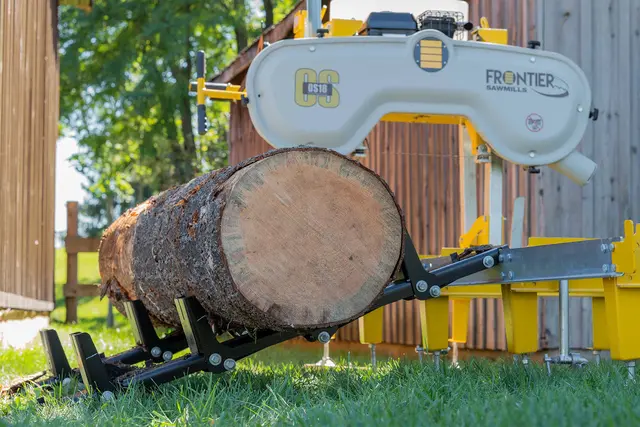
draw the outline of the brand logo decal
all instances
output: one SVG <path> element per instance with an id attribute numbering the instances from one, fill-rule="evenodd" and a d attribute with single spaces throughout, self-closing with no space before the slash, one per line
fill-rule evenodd
<path id="1" fill-rule="evenodd" d="M 336 86 L 340 80 L 339 74 L 333 70 L 322 70 L 319 73 L 312 69 L 303 68 L 296 71 L 295 78 L 295 100 L 296 104 L 302 107 L 312 107 L 316 105 L 326 108 L 335 108 L 339 106 L 340 102 L 340 95 Z"/>
<path id="2" fill-rule="evenodd" d="M 553 98 L 563 98 L 569 96 L 569 91 L 568 84 L 560 78 L 550 73 L 534 72 L 526 72 L 504 71 L 493 69 L 486 69 L 486 89 L 492 91 L 523 93 L 528 93 L 530 90 L 540 95 Z"/>

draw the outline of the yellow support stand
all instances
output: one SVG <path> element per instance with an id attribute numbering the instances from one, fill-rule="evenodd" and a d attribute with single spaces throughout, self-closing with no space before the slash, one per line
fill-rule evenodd
<path id="1" fill-rule="evenodd" d="M 384 311 L 384 307 L 381 307 L 363 316 L 358 319 L 359 333 L 359 339 L 361 344 L 378 344 L 383 342 Z"/>
<path id="2" fill-rule="evenodd" d="M 640 225 L 637 226 L 634 234 L 634 225 L 632 221 L 626 221 L 624 228 L 624 240 L 613 244 L 612 260 L 615 271 L 623 273 L 622 277 L 604 279 L 604 285 L 606 321 L 611 348 L 611 356 L 613 360 L 634 361 L 640 358 L 640 314 L 640 276 L 637 270 L 637 266 L 640 262 Z"/>
<path id="3" fill-rule="evenodd" d="M 519 292 L 515 290 L 513 285 L 505 285 L 501 287 L 502 289 L 502 296 L 507 346 L 507 350 L 513 354 L 520 355 L 537 352 L 539 337 L 538 330 L 538 297 L 537 293 L 531 293 Z"/>
<path id="4" fill-rule="evenodd" d="M 610 344 L 607 329 L 607 319 L 605 302 L 605 298 L 601 297 L 592 297 L 592 315 L 593 337 L 593 350 L 596 351 L 608 350 L 610 348 Z"/>
<path id="5" fill-rule="evenodd" d="M 467 298 L 461 299 L 452 299 L 452 333 L 450 341 L 452 343 L 466 343 L 467 339 L 471 299 Z"/>
<path id="6" fill-rule="evenodd" d="M 442 296 L 441 297 L 424 301 L 420 301 L 420 314 L 421 324 L 422 344 L 425 351 L 440 351 L 448 348 L 449 331 L 448 330 L 449 308 L 449 299 Z"/>

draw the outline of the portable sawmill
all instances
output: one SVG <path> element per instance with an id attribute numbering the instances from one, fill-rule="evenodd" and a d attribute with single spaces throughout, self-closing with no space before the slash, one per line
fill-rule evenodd
<path id="1" fill-rule="evenodd" d="M 522 355 L 533 351 L 531 321 L 530 295 L 568 293 L 587 283 L 603 295 L 607 318 L 598 318 L 605 326 L 613 359 L 631 361 L 640 358 L 640 333 L 626 324 L 638 321 L 635 307 L 639 306 L 637 267 L 640 256 L 640 228 L 627 221 L 624 237 L 564 240 L 541 240 L 524 248 L 520 242 L 503 243 L 502 192 L 502 161 L 514 163 L 533 173 L 547 165 L 579 185 L 587 185 L 596 170 L 596 164 L 576 150 L 591 121 L 599 117 L 592 103 L 590 85 L 581 69 L 565 56 L 543 50 L 535 40 L 526 47 L 508 46 L 506 30 L 490 28 L 484 18 L 478 27 L 457 12 L 427 11 L 421 14 L 382 12 L 371 13 L 365 21 L 333 19 L 323 24 L 320 1 L 308 1 L 308 10 L 297 15 L 294 38 L 265 45 L 248 68 L 245 87 L 207 82 L 204 52 L 197 53 L 197 80 L 188 88 L 197 95 L 198 132 L 207 133 L 206 100 L 239 102 L 246 107 L 256 130 L 275 150 L 154 199 L 117 220 L 128 226 L 106 232 L 101 247 L 101 272 L 106 293 L 131 321 L 137 346 L 113 357 L 99 353 L 88 333 L 71 334 L 79 368 L 71 368 L 55 330 L 41 331 L 51 376 L 38 383 L 49 386 L 74 375 L 91 391 L 123 390 L 135 383 L 155 386 L 198 371 L 217 373 L 234 370 L 236 362 L 267 347 L 298 337 L 327 344 L 338 329 L 357 318 L 363 343 L 380 343 L 384 306 L 402 300 L 420 300 L 424 350 L 437 353 L 448 348 L 448 298 L 481 296 L 488 288 L 504 299 L 509 351 Z M 308 168 L 291 179 L 304 181 L 309 176 L 345 183 L 354 202 L 367 192 L 375 192 L 388 202 L 378 213 L 378 204 L 362 204 L 384 223 L 380 233 L 399 236 L 400 241 L 375 247 L 366 272 L 359 271 L 337 255 L 307 277 L 296 278 L 302 290 L 290 307 L 278 300 L 284 291 L 259 281 L 248 260 L 253 259 L 234 242 L 247 236 L 238 230 L 247 217 L 269 207 L 251 200 L 251 192 L 277 190 L 287 171 L 303 164 Z M 488 168 L 485 214 L 472 223 L 459 248 L 446 249 L 437 256 L 419 256 L 393 202 L 386 194 L 386 184 L 363 174 L 363 168 L 344 158 L 362 153 L 364 139 L 379 121 L 460 125 L 465 131 L 460 151 Z M 153 210 L 168 204 L 184 209 L 192 201 L 202 204 L 199 211 L 187 211 L 186 235 L 210 218 L 217 218 L 227 231 L 212 231 L 226 251 L 172 236 Z M 233 293 L 202 299 L 189 292 L 203 283 L 190 283 L 170 292 L 160 284 L 180 281 L 174 270 L 184 269 L 177 258 L 190 247 L 203 259 L 194 269 L 234 284 Z M 365 232 L 350 233 L 326 246 L 327 253 L 338 253 L 341 245 L 361 248 L 356 257 L 367 258 Z M 323 289 L 321 271 L 330 282 L 339 277 L 370 283 L 374 276 L 385 282 L 381 291 L 339 283 Z M 328 208 L 298 215 L 339 223 L 346 208 Z M 202 187 L 227 208 L 226 218 L 199 196 Z M 155 233 L 165 234 L 172 247 L 142 244 Z M 157 323 L 177 326 L 171 334 L 160 338 L 153 327 Z M 273 265 L 262 262 L 259 268 L 290 286 Z M 475 199 L 474 181 L 464 182 L 464 200 Z M 567 353 L 547 362 L 572 363 L 578 360 Z M 304 244 L 316 238 L 313 229 L 296 238 Z M 342 186 L 330 187 L 337 201 L 342 197 Z M 238 294 L 254 305 L 238 308 Z M 391 261 L 379 267 L 381 254 L 392 254 Z M 232 280 L 222 276 L 219 264 L 231 271 Z M 305 266 L 315 258 L 299 250 Z M 296 204 L 278 193 L 270 199 Z M 187 348 L 190 354 L 174 359 L 174 354 Z M 312 200 L 313 194 L 296 194 L 300 200 Z M 170 267 L 163 275 L 156 265 L 164 263 Z M 137 250 L 146 254 L 135 259 L 130 253 Z M 260 286 L 270 292 L 253 295 Z M 307 281 L 319 284 L 317 288 L 307 288 Z M 523 334 L 528 338 L 515 342 L 514 337 Z M 127 279 L 117 275 L 126 269 Z"/>

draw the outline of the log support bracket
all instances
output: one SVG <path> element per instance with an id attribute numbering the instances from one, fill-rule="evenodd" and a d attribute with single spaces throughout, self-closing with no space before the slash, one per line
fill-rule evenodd
<path id="1" fill-rule="evenodd" d="M 303 337 L 311 342 L 327 342 L 343 324 L 327 328 L 303 331 L 280 331 L 260 330 L 218 334 L 209 323 L 207 313 L 195 297 L 185 297 L 174 300 L 182 328 L 159 339 L 142 301 L 129 301 L 125 303 L 125 310 L 133 331 L 136 347 L 122 353 L 108 357 L 98 351 L 90 335 L 84 332 L 72 333 L 71 337 L 79 367 L 71 370 L 57 333 L 53 330 L 42 331 L 41 336 L 52 376 L 36 384 L 50 387 L 70 377 L 81 379 L 87 392 L 82 394 L 112 393 L 135 384 L 146 386 L 156 386 L 196 372 L 222 373 L 234 370 L 238 361 L 266 348 L 296 337 Z M 500 262 L 501 247 L 483 247 L 473 249 L 438 260 L 432 260 L 438 266 L 431 269 L 425 268 L 417 253 L 409 235 L 405 232 L 405 253 L 402 265 L 402 277 L 389 285 L 368 311 L 369 313 L 393 302 L 412 299 L 427 300 L 440 296 L 440 289 L 457 280 L 492 267 Z M 175 354 L 187 349 L 190 353 L 174 359 Z M 144 368 L 133 366 L 142 362 L 146 363 Z"/>

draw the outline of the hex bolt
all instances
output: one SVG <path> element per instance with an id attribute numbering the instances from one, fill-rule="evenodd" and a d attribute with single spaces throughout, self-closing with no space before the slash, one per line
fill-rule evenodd
<path id="1" fill-rule="evenodd" d="M 330 342 L 331 337 L 329 333 L 325 331 L 323 331 L 318 335 L 318 339 L 321 343 L 325 344 Z"/>
<path id="2" fill-rule="evenodd" d="M 607 272 L 609 271 L 609 266 L 608 264 L 604 264 L 602 267 L 602 271 L 606 273 Z"/>
<path id="3" fill-rule="evenodd" d="M 515 276 L 514 272 L 513 271 L 509 271 L 508 276 L 509 280 L 513 280 Z"/>
<path id="4" fill-rule="evenodd" d="M 505 272 L 501 272 L 501 278 L 504 279 L 506 278 L 506 274 Z"/>
<path id="5" fill-rule="evenodd" d="M 173 357 L 173 353 L 170 351 L 165 351 L 162 356 L 163 360 L 166 362 L 171 361 Z"/>
<path id="6" fill-rule="evenodd" d="M 601 246 L 601 250 L 603 253 L 607 253 L 608 251 L 608 245 L 603 243 Z"/>
<path id="7" fill-rule="evenodd" d="M 235 369 L 236 365 L 236 363 L 234 359 L 226 359 L 223 364 L 224 368 L 228 371 L 231 371 Z"/>
<path id="8" fill-rule="evenodd" d="M 419 292 L 423 292 L 427 291 L 428 287 L 427 281 L 421 280 L 416 283 L 416 288 Z"/>
<path id="9" fill-rule="evenodd" d="M 221 355 L 217 353 L 214 353 L 210 355 L 209 359 L 209 363 L 214 366 L 218 366 L 222 361 L 222 359 Z"/>
<path id="10" fill-rule="evenodd" d="M 609 250 L 610 252 L 614 252 L 615 248 L 615 245 L 612 243 L 610 243 L 609 246 Z"/>
<path id="11" fill-rule="evenodd" d="M 503 254 L 500 254 L 498 259 L 500 263 L 504 262 L 505 258 Z"/>
<path id="12" fill-rule="evenodd" d="M 487 268 L 491 268 L 495 265 L 495 261 L 492 256 L 487 256 L 483 258 L 483 265 Z"/>
<path id="13" fill-rule="evenodd" d="M 155 358 L 157 358 L 161 356 L 162 354 L 162 350 L 158 347 L 153 347 L 151 350 L 151 355 Z"/>
<path id="14" fill-rule="evenodd" d="M 441 294 L 441 290 L 439 286 L 438 287 L 437 285 L 430 288 L 429 291 L 430 296 L 434 298 L 438 298 Z"/>

